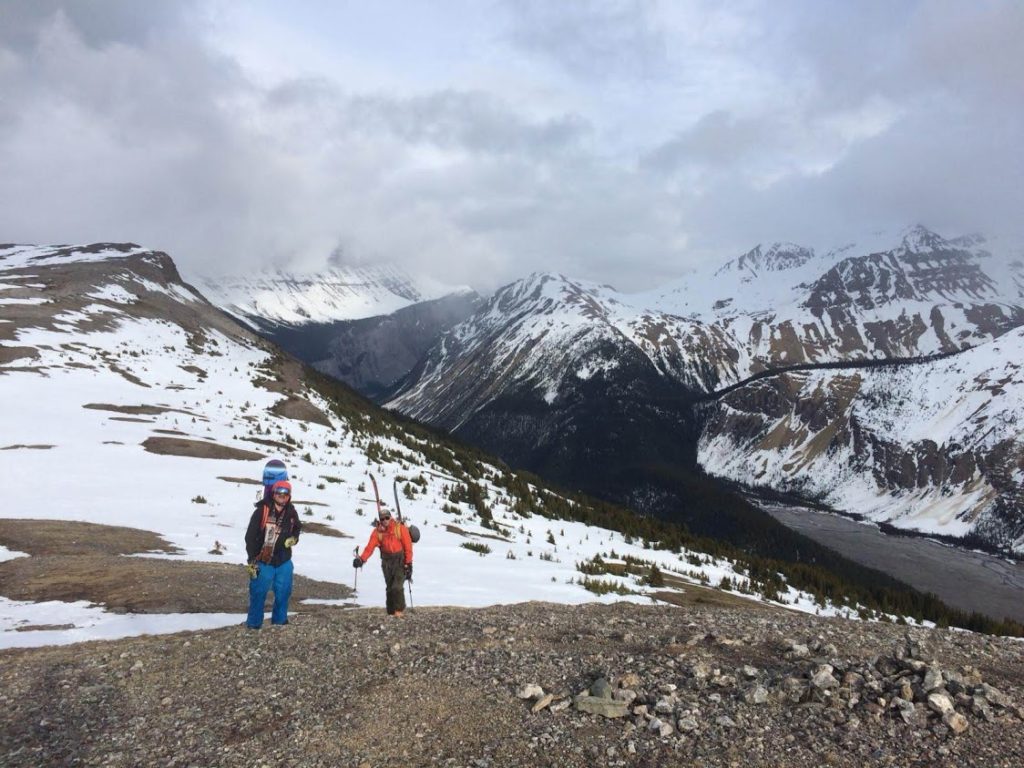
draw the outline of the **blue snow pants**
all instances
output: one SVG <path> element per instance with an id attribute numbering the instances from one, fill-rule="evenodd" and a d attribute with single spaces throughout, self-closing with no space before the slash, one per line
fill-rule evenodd
<path id="1" fill-rule="evenodd" d="M 264 614 L 264 604 L 268 592 L 274 590 L 274 599 L 271 620 L 272 624 L 278 625 L 287 624 L 287 609 L 292 589 L 293 573 L 293 563 L 289 560 L 276 567 L 260 562 L 257 578 L 250 579 L 249 588 L 250 601 L 246 626 L 257 629 L 262 626 Z"/>

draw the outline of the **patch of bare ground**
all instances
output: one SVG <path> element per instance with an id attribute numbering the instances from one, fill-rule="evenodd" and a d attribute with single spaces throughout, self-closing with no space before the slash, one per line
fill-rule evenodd
<path id="1" fill-rule="evenodd" d="M 332 426 L 329 418 L 317 407 L 297 394 L 304 388 L 303 370 L 301 364 L 296 361 L 276 356 L 270 363 L 269 370 L 263 370 L 268 376 L 257 378 L 253 383 L 269 391 L 285 395 L 285 399 L 281 400 L 271 408 L 271 412 L 286 418 L 318 424 L 327 427 Z"/>
<path id="2" fill-rule="evenodd" d="M 507 538 L 492 534 L 475 533 L 467 531 L 457 526 L 450 524 L 446 524 L 445 527 L 446 531 L 468 538 L 479 538 L 495 540 L 503 542 L 510 542 L 511 540 Z"/>
<path id="3" fill-rule="evenodd" d="M 266 458 L 264 454 L 197 440 L 168 437 L 149 437 L 142 444 L 146 451 L 156 454 L 182 456 L 194 458 L 252 460 L 259 460 Z"/>
<path id="4" fill-rule="evenodd" d="M 314 522 L 302 522 L 302 533 L 311 533 L 336 538 L 354 538 L 350 535 L 342 532 L 325 524 Z"/>
<path id="5" fill-rule="evenodd" d="M 232 477 L 222 476 L 218 476 L 218 479 L 229 482 L 248 485 L 262 485 L 262 481 L 249 478 Z"/>
<path id="6" fill-rule="evenodd" d="M 295 450 L 296 447 L 283 442 L 260 438 L 250 437 L 241 437 L 245 441 L 274 448 L 283 451 L 291 452 Z"/>
<path id="7" fill-rule="evenodd" d="M 138 377 L 127 370 L 111 362 L 108 362 L 108 367 L 112 372 L 116 373 L 129 382 L 145 388 L 151 388 L 151 386 L 143 381 Z"/>
<path id="8" fill-rule="evenodd" d="M 271 413 L 290 419 L 313 423 L 331 428 L 331 422 L 322 411 L 303 398 L 292 396 L 276 403 L 270 410 Z"/>
<path id="9" fill-rule="evenodd" d="M 84 600 L 103 605 L 112 610 L 137 613 L 200 612 L 242 612 L 247 604 L 248 577 L 241 564 L 192 562 L 181 560 L 123 556 L 157 552 L 172 554 L 178 551 L 157 534 L 139 529 L 66 521 L 20 520 L 0 520 L 0 543 L 12 550 L 27 553 L 31 556 L 0 563 L 0 595 L 15 600 L 52 600 L 71 601 Z M 348 587 L 296 576 L 294 598 L 345 599 L 351 595 Z"/>
<path id="10" fill-rule="evenodd" d="M 44 631 L 56 631 L 74 629 L 76 625 L 72 624 L 41 624 L 37 625 L 21 625 L 14 628 L 14 631 L 19 632 Z"/>
<path id="11" fill-rule="evenodd" d="M 4 345 L 0 347 L 0 366 L 18 360 L 31 359 L 33 360 L 38 358 L 38 350 L 32 347 L 18 346 L 8 346 Z"/>
<path id="12" fill-rule="evenodd" d="M 181 365 L 178 367 L 187 372 L 195 375 L 201 380 L 205 380 L 208 375 L 206 371 L 199 367 L 194 365 Z"/>
<path id="13" fill-rule="evenodd" d="M 51 444 L 15 444 L 0 448 L 0 450 L 16 450 L 20 449 L 43 450 L 48 450 L 54 448 L 55 446 Z"/>
<path id="14" fill-rule="evenodd" d="M 113 416 L 115 417 L 110 417 L 110 421 L 114 421 L 136 423 L 145 423 L 149 424 L 154 423 L 152 419 L 145 419 L 134 417 L 123 417 Z"/>
<path id="15" fill-rule="evenodd" d="M 165 435 L 180 436 L 187 436 L 187 433 L 182 432 L 178 430 L 168 429 L 154 429 L 153 432 L 159 434 Z"/>
<path id="16" fill-rule="evenodd" d="M 244 612 L 247 606 L 249 577 L 241 564 L 201 563 L 177 560 L 89 554 L 83 555 L 34 556 L 0 562 L 0 595 L 16 600 L 44 601 L 49 600 L 71 601 L 86 600 L 118 612 L 147 613 Z M 308 598 L 343 599 L 349 596 L 349 588 L 340 585 L 295 576 L 293 599 L 300 600 Z"/>
<path id="17" fill-rule="evenodd" d="M 102 403 L 91 403 L 81 406 L 86 409 L 108 411 L 123 414 L 139 416 L 143 415 L 148 416 L 154 416 L 166 413 L 179 413 L 191 416 L 197 415 L 189 411 L 160 406 L 144 405 L 139 405 L 131 406 Z"/>
<path id="18" fill-rule="evenodd" d="M 159 535 L 152 532 L 134 528 L 70 521 L 25 519 L 0 519 L 0 543 L 11 549 L 33 555 L 74 555 L 93 554 L 122 555 L 158 552 L 173 554 L 180 552 Z"/>
<path id="19" fill-rule="evenodd" d="M 420 608 L 395 621 L 377 609 L 307 613 L 301 607 L 288 626 L 252 632 L 242 627 L 63 647 L 0 651 L 0 752 L 12 768 L 46 765 L 259 765 L 332 766 L 465 766 L 499 768 L 612 766 L 732 768 L 862 768 L 866 766 L 1017 768 L 1024 753 L 1024 734 L 1016 702 L 1021 701 L 1024 651 L 1017 642 L 942 630 L 919 630 L 780 612 L 752 612 L 741 608 L 531 603 L 478 609 Z M 913 665 L 938 665 L 962 680 L 982 674 L 992 704 L 980 706 L 988 717 L 968 712 L 959 736 L 927 705 L 905 719 L 900 708 L 875 703 L 887 686 L 921 686 Z M 572 701 L 605 680 L 605 711 L 619 709 L 616 718 L 587 713 Z M 911 644 L 928 647 L 928 663 L 906 653 Z M 529 683 L 543 689 L 528 699 L 518 696 Z"/>

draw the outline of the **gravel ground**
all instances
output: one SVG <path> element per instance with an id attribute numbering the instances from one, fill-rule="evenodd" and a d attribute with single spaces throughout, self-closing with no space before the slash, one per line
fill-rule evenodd
<path id="1" fill-rule="evenodd" d="M 746 609 L 619 605 L 563 606 L 535 603 L 479 609 L 422 608 L 394 620 L 379 610 L 322 609 L 293 616 L 290 625 L 254 631 L 238 628 L 0 653 L 0 764 L 7 766 L 94 765 L 119 766 L 547 766 L 922 766 L 1021 766 L 1024 759 L 1024 643 L 952 631 L 930 631 Z"/>

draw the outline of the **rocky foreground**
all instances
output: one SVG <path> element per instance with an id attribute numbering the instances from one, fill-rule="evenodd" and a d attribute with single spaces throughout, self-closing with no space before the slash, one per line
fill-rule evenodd
<path id="1" fill-rule="evenodd" d="M 430 607 L 391 620 L 378 610 L 318 610 L 294 616 L 287 627 L 239 628 L 0 653 L 0 764 L 7 766 L 92 765 L 117 766 L 544 766 L 864 766 L 1021 766 L 1024 757 L 1024 643 L 948 630 L 919 630 L 752 609 L 526 604 L 475 610 Z"/>

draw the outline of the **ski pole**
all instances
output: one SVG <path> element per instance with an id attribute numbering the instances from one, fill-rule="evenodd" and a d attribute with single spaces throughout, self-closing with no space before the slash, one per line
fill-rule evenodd
<path id="1" fill-rule="evenodd" d="M 412 582 L 410 578 L 407 582 L 409 590 L 410 611 L 414 611 L 415 610 L 414 606 L 413 597 Z"/>
<path id="2" fill-rule="evenodd" d="M 359 568 L 354 568 L 354 580 L 353 591 L 357 591 L 358 577 Z M 358 544 L 354 548 L 354 554 L 357 558 L 359 554 Z"/>

